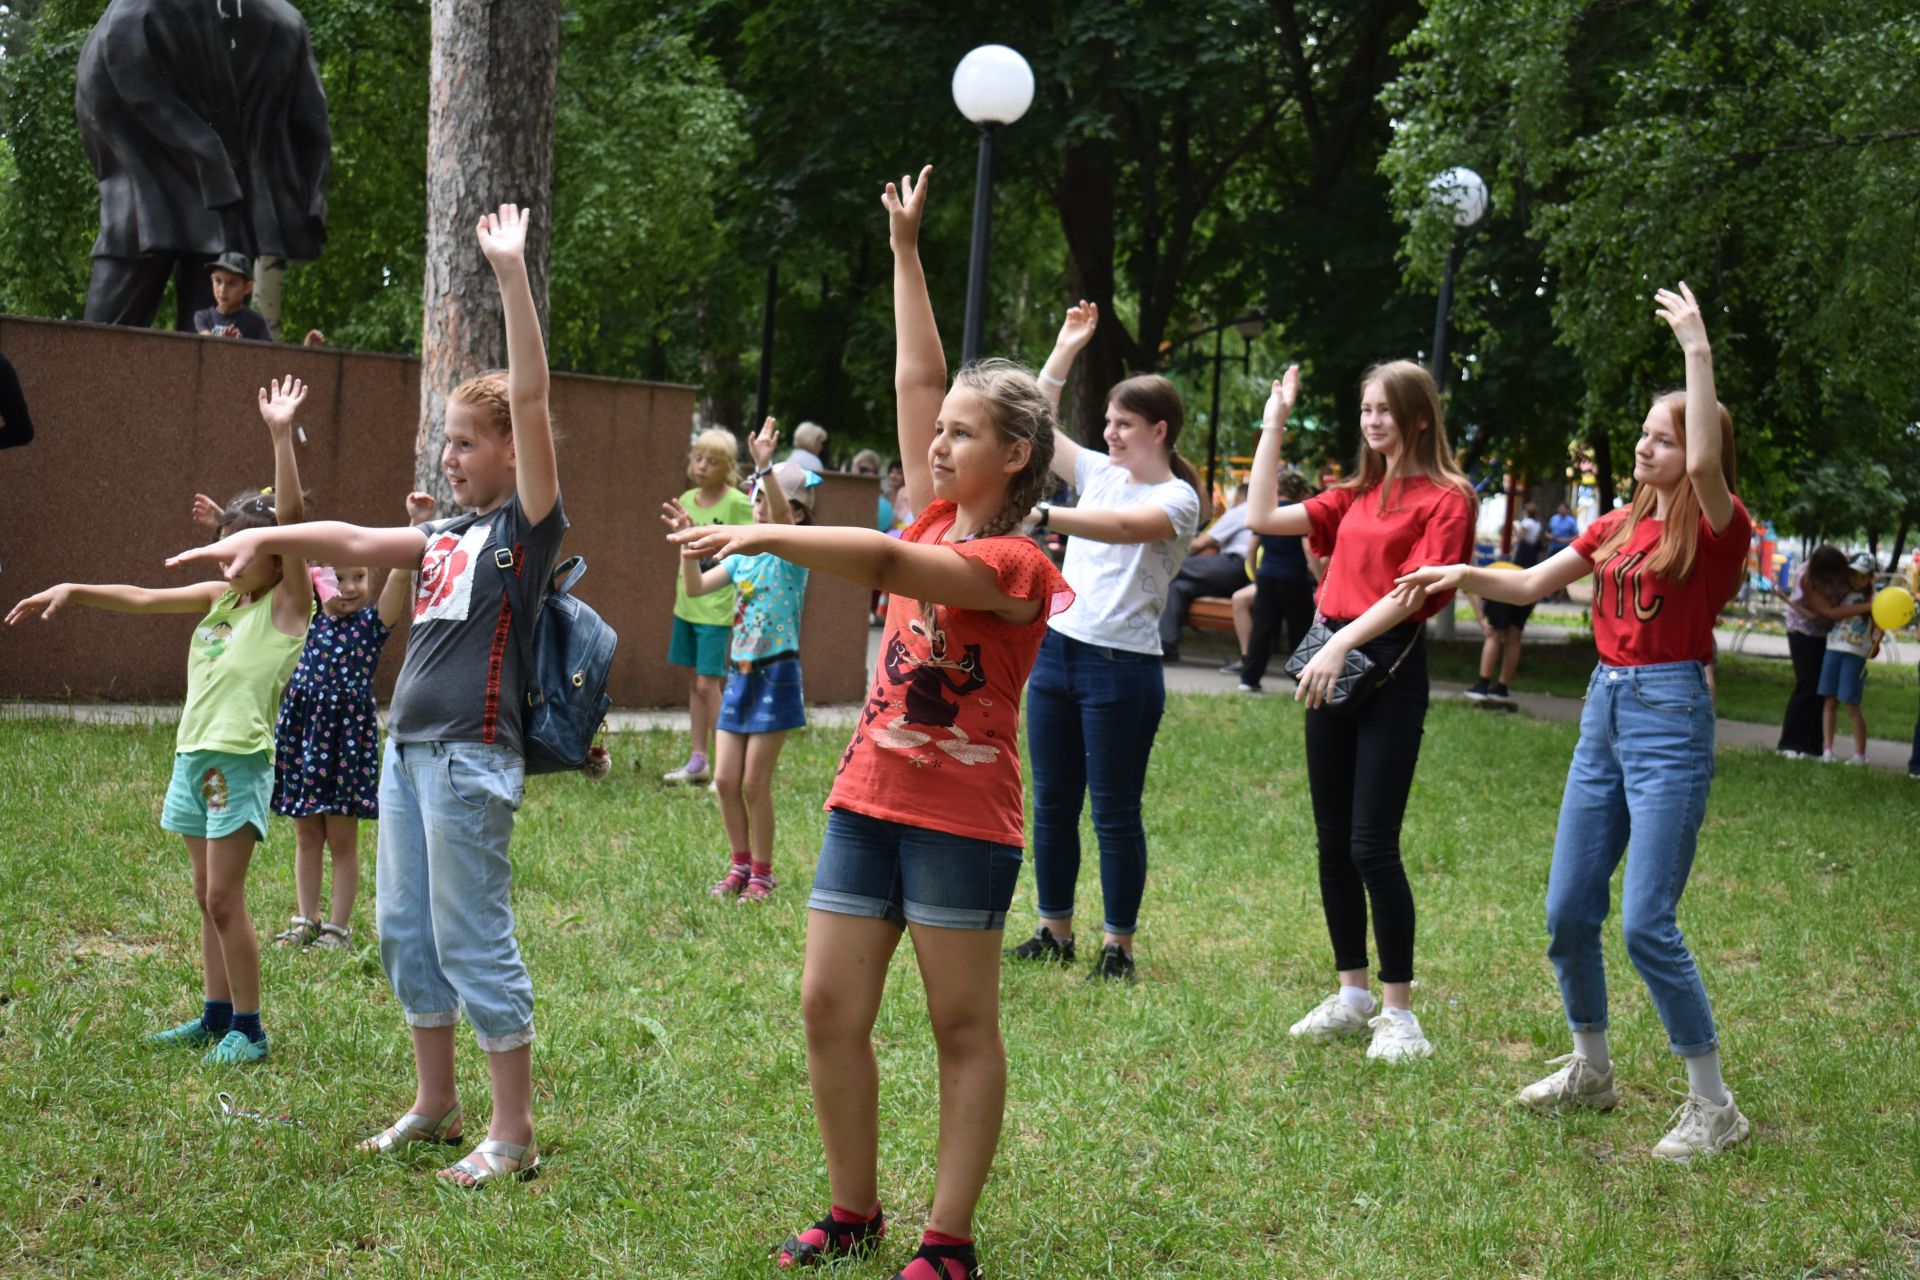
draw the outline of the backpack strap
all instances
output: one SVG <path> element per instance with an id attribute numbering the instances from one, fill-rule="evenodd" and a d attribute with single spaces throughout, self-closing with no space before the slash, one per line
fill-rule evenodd
<path id="1" fill-rule="evenodd" d="M 525 562 L 524 547 L 516 542 L 512 549 L 496 548 L 494 558 L 496 566 L 504 571 L 510 568 L 512 572 L 504 577 L 504 593 L 508 602 L 511 628 L 522 667 L 525 708 L 536 707 L 545 696 L 539 688 L 533 650 L 533 621 L 525 605 L 525 597 L 522 590 L 521 575 Z"/>

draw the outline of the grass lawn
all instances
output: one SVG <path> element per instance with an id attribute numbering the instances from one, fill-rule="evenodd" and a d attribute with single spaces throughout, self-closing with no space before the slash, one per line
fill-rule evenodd
<path id="1" fill-rule="evenodd" d="M 1794 681 L 1788 660 L 1723 653 L 1716 663 L 1717 711 L 1722 718 L 1779 725 Z M 1525 644 L 1514 686 L 1515 690 L 1582 698 L 1597 660 L 1591 642 Z M 1863 704 L 1871 737 L 1901 741 L 1910 740 L 1920 699 L 1915 666 L 1874 664 L 1869 671 Z M 1477 679 L 1481 640 L 1466 639 L 1429 643 L 1430 676 L 1436 680 L 1470 684 Z M 1843 710 L 1838 718 L 1837 737 L 1850 741 L 1850 722 Z"/>
<path id="2" fill-rule="evenodd" d="M 1419 1009 L 1438 1053 L 1424 1065 L 1371 1066 L 1360 1044 L 1301 1046 L 1285 1029 L 1331 988 L 1296 707 L 1288 699 L 1173 699 L 1154 761 L 1146 808 L 1155 852 L 1135 989 L 1089 989 L 1074 971 L 1009 969 L 1003 979 L 1012 1086 L 1002 1152 L 977 1227 L 993 1277 L 1887 1277 L 1920 1275 L 1920 1062 L 1912 971 L 1920 929 L 1915 783 L 1872 770 L 1813 770 L 1755 752 L 1723 755 L 1683 919 L 1716 1003 L 1731 1083 L 1756 1128 L 1750 1145 L 1690 1170 L 1651 1160 L 1681 1073 L 1614 935 L 1614 1042 L 1624 1100 L 1616 1113 L 1551 1120 L 1515 1112 L 1507 1098 L 1569 1046 L 1542 937 L 1542 889 L 1572 727 L 1435 706 L 1405 836 L 1421 917 Z M 539 999 L 535 1076 L 544 1176 L 475 1195 L 432 1180 L 429 1154 L 396 1163 L 355 1158 L 350 1143 L 400 1114 L 412 1095 L 407 1040 L 360 905 L 358 951 L 264 955 L 270 1060 L 220 1072 L 140 1039 L 197 1009 L 196 931 L 182 846 L 156 829 L 172 731 L 0 720 L 0 1275 L 39 1276 L 771 1276 L 768 1247 L 825 1211 L 828 1193 L 808 1102 L 798 992 L 805 896 L 841 730 L 802 735 L 780 765 L 779 895 L 758 910 L 716 905 L 704 893 L 724 855 L 710 796 L 645 783 L 674 762 L 679 740 L 661 733 L 618 740 L 612 780 L 535 779 L 516 840 L 516 908 Z M 898 1232 L 879 1258 L 832 1273 L 881 1280 L 905 1259 L 931 1197 L 935 1066 L 916 973 L 903 946 L 876 1034 L 883 1085 L 882 1189 Z M 277 826 L 251 880 L 251 909 L 265 937 L 292 909 L 291 832 Z M 463 1029 L 460 1072 L 472 1132 L 485 1126 L 484 1065 Z M 209 1106 L 222 1088 L 244 1105 L 297 1115 L 304 1128 L 215 1120 Z M 1092 858 L 1080 881 L 1089 919 L 1099 900 Z M 1026 876 L 1013 927 L 1032 926 Z"/>

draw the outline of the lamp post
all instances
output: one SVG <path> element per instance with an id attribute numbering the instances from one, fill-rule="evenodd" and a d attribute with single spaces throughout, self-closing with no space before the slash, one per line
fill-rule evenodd
<path id="1" fill-rule="evenodd" d="M 1251 345 L 1264 329 L 1265 318 L 1255 311 L 1233 321 L 1212 326 L 1216 336 L 1216 348 L 1213 358 L 1213 370 L 1211 411 L 1209 419 L 1208 446 L 1205 479 L 1207 490 L 1207 501 L 1211 502 L 1216 480 L 1221 376 L 1224 334 L 1231 327 L 1243 338 L 1244 346 L 1242 360 L 1243 370 L 1250 370 Z"/>
<path id="2" fill-rule="evenodd" d="M 952 82 L 953 97 L 959 110 L 979 128 L 980 138 L 962 350 L 963 363 L 979 357 L 983 334 L 990 230 L 993 145 L 997 126 L 1017 122 L 1030 107 L 1035 91 L 1034 77 L 1027 61 L 1010 47 L 994 44 L 975 48 L 957 65 Z"/>
<path id="3" fill-rule="evenodd" d="M 1429 191 L 1436 203 L 1449 210 L 1455 228 L 1464 229 L 1477 224 L 1486 214 L 1489 202 L 1487 187 L 1479 175 L 1469 168 L 1455 167 L 1443 172 L 1429 183 Z M 1453 275 L 1458 255 L 1458 238 L 1451 235 L 1437 304 L 1432 354 L 1432 375 L 1439 389 L 1444 392 L 1448 376 L 1447 351 L 1447 325 L 1451 299 Z"/>

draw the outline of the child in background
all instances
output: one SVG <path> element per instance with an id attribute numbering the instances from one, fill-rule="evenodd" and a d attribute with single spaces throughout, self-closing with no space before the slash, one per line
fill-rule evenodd
<path id="1" fill-rule="evenodd" d="M 720 704 L 735 596 L 730 585 L 698 598 L 688 596 L 685 574 L 676 577 L 674 612 L 668 662 L 689 669 L 690 759 L 662 776 L 667 784 L 706 783 L 713 778 L 709 755 Z M 701 432 L 690 446 L 687 476 L 692 486 L 678 500 L 693 525 L 752 523 L 753 502 L 737 486 L 738 439 L 728 430 L 713 428 Z M 698 567 L 702 573 L 715 566 L 705 562 Z"/>
<path id="2" fill-rule="evenodd" d="M 1868 733 L 1862 703 L 1867 660 L 1877 650 L 1880 633 L 1868 613 L 1858 613 L 1837 622 L 1829 632 L 1817 691 L 1823 699 L 1823 761 L 1837 760 L 1834 750 L 1838 708 L 1846 706 L 1853 728 L 1854 752 L 1847 762 L 1854 765 L 1866 765 Z M 1877 566 L 1872 555 L 1864 552 L 1855 554 L 1848 563 L 1848 591 L 1838 602 L 1840 609 L 1867 604 Z"/>
<path id="3" fill-rule="evenodd" d="M 687 556 L 766 553 L 890 592 L 886 633 L 869 697 L 826 804 L 830 812 L 811 897 L 802 993 L 810 1079 L 832 1197 L 829 1215 L 780 1246 L 781 1267 L 812 1265 L 876 1248 L 887 1229 L 878 1198 L 879 1083 L 872 1035 L 893 954 L 904 931 L 912 933 L 938 1053 L 941 1121 L 936 1184 L 921 1247 L 895 1280 L 973 1280 L 980 1274 L 971 1223 L 1002 1130 L 1007 1064 L 999 1017 L 1000 945 L 1021 862 L 1023 814 L 1018 742 L 1019 702 L 1052 614 L 1072 602 L 1066 581 L 1018 525 L 1046 489 L 1054 439 L 1052 410 L 1033 375 L 1000 360 L 966 367 L 948 390 L 943 353 L 916 247 L 929 170 L 885 191 L 895 263 L 897 425 L 916 522 L 897 540 L 867 529 L 757 525 L 742 529 L 689 529 L 670 535 Z"/>
<path id="4" fill-rule="evenodd" d="M 385 569 L 333 566 L 329 575 L 333 585 L 311 623 L 306 645 L 282 701 L 275 732 L 275 773 L 272 812 L 295 820 L 297 911 L 275 941 L 278 946 L 344 948 L 351 946 L 351 917 L 360 882 L 359 822 L 378 818 L 379 726 L 372 684 L 383 645 L 409 605 L 411 578 Z M 408 521 L 416 526 L 433 517 L 434 498 L 415 492 L 407 500 Z M 319 906 L 325 850 L 331 850 L 333 879 L 329 914 L 323 920 Z"/>
<path id="5" fill-rule="evenodd" d="M 176 734 L 176 756 L 160 824 L 185 839 L 199 908 L 204 984 L 203 1014 L 148 1038 L 156 1046 L 208 1047 L 202 1062 L 221 1065 L 259 1062 L 270 1050 L 261 1020 L 258 943 L 245 901 L 245 879 L 255 844 L 266 837 L 273 780 L 274 708 L 300 654 L 312 608 L 311 580 L 297 561 L 262 555 L 227 579 L 165 589 L 63 584 L 19 602 L 6 618 L 10 626 L 38 612 L 47 620 L 69 601 L 123 614 L 205 613 L 190 641 L 187 694 Z M 260 409 L 273 439 L 277 494 L 240 497 L 227 507 L 219 522 L 222 534 L 299 521 L 303 513 L 292 441 L 293 417 L 308 391 L 296 378 L 259 391 Z"/>
<path id="6" fill-rule="evenodd" d="M 208 264 L 216 306 L 195 312 L 195 330 L 201 335 L 271 342 L 274 338 L 263 316 L 246 305 L 253 288 L 251 261 L 243 254 L 229 250 Z"/>
<path id="7" fill-rule="evenodd" d="M 723 823 L 732 852 L 728 873 L 709 892 L 747 904 L 766 900 L 776 887 L 772 869 L 775 827 L 771 779 L 788 731 L 806 726 L 798 644 L 807 570 L 771 554 L 733 556 L 702 572 L 694 560 L 682 558 L 686 594 L 694 599 L 732 584 L 736 603 L 731 635 L 730 666 L 718 720 L 715 785 Z M 775 467 L 770 463 L 778 435 L 772 417 L 748 442 L 755 465 L 754 514 L 756 524 L 810 524 L 818 475 L 791 461 Z M 661 515 L 670 533 L 693 527 L 683 508 L 670 502 Z"/>

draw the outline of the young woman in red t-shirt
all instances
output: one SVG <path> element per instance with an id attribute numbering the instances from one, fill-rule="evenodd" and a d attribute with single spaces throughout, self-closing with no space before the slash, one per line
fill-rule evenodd
<path id="1" fill-rule="evenodd" d="M 1319 590 L 1319 611 L 1336 633 L 1301 673 L 1295 699 L 1305 698 L 1308 775 L 1318 837 L 1321 894 L 1340 987 L 1291 1028 L 1292 1035 L 1319 1041 L 1372 1029 L 1368 1057 L 1392 1061 L 1429 1056 L 1433 1050 L 1410 1006 L 1415 930 L 1415 903 L 1401 858 L 1399 835 L 1417 760 L 1428 700 L 1424 620 L 1452 601 L 1448 591 L 1409 605 L 1393 598 L 1395 578 L 1413 569 L 1457 560 L 1471 548 L 1474 516 L 1471 486 L 1453 461 L 1435 382 L 1421 366 L 1400 360 L 1369 369 L 1362 382 L 1361 447 L 1354 477 L 1301 503 L 1277 506 L 1277 481 L 1284 427 L 1299 390 L 1297 366 L 1272 385 L 1250 482 L 1248 527 L 1258 533 L 1308 537 L 1311 554 L 1331 561 Z M 1394 675 L 1356 711 L 1332 710 L 1323 705 L 1349 652 L 1358 650 Z M 1377 1014 L 1368 983 L 1367 932 L 1370 906 L 1385 1010 Z"/>
<path id="2" fill-rule="evenodd" d="M 689 557 L 766 552 L 888 593 L 886 629 L 871 691 L 827 802 L 830 815 L 811 894 L 802 994 L 811 1087 L 828 1168 L 832 1211 L 781 1246 L 781 1266 L 809 1265 L 875 1247 L 886 1230 L 877 1191 L 878 1078 L 871 1036 L 889 964 L 903 931 L 912 934 L 939 1056 L 941 1126 L 935 1191 L 922 1247 L 895 1280 L 963 1280 L 978 1275 L 970 1224 L 1001 1130 L 1007 1079 L 998 1000 L 1001 939 L 1022 858 L 1023 809 L 1017 735 L 1020 697 L 1052 616 L 1073 600 L 1065 580 L 1035 543 L 1014 531 L 1050 482 L 1053 412 L 1033 374 L 1001 360 L 969 365 L 947 387 L 944 357 L 916 248 L 929 169 L 885 192 L 895 263 L 897 431 L 914 522 L 897 540 L 871 529 L 777 525 L 710 526 L 671 535 Z"/>
<path id="3" fill-rule="evenodd" d="M 1690 871 L 1714 769 L 1715 717 L 1704 665 L 1712 658 L 1714 622 L 1740 583 L 1753 527 L 1735 494 L 1734 442 L 1730 417 L 1716 398 L 1711 352 L 1699 307 L 1685 284 L 1655 293 L 1658 316 L 1670 326 L 1685 356 L 1686 388 L 1654 400 L 1635 451 L 1633 502 L 1596 520 L 1569 548 L 1525 572 L 1480 570 L 1458 565 L 1406 574 L 1400 600 L 1414 604 L 1433 591 L 1461 590 L 1526 605 L 1594 571 L 1592 615 L 1599 663 L 1591 680 L 1562 802 L 1547 895 L 1550 945 L 1575 1050 L 1550 1064 L 1561 1069 L 1520 1091 L 1519 1101 L 1541 1111 L 1580 1106 L 1609 1110 L 1617 1100 L 1607 1039 L 1607 1004 L 1600 929 L 1610 908 L 1610 878 L 1625 854 L 1620 913 L 1627 950 L 1652 995 L 1674 1051 L 1687 1063 L 1689 1094 L 1654 1154 L 1681 1162 L 1745 1139 L 1750 1129 L 1722 1080 L 1713 1021 L 1705 988 L 1677 924 L 1677 906 Z"/>

